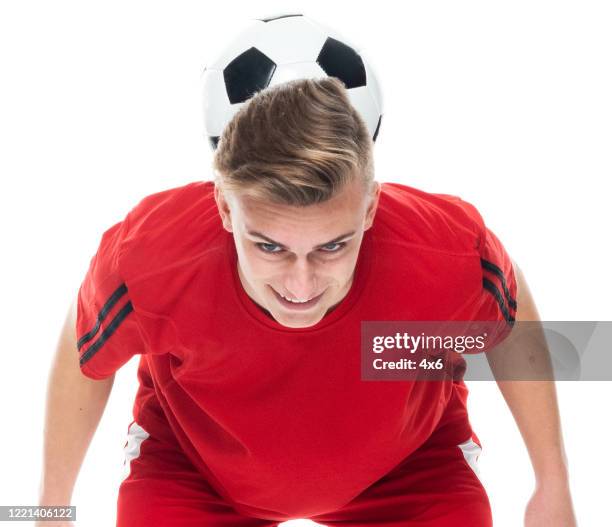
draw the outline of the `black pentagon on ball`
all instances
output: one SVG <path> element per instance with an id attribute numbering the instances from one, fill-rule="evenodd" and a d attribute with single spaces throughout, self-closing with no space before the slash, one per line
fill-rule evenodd
<path id="1" fill-rule="evenodd" d="M 380 128 L 382 117 L 382 115 L 380 115 L 378 121 L 373 137 L 373 142 L 375 142 L 378 136 Z"/>
<path id="2" fill-rule="evenodd" d="M 208 140 L 210 145 L 213 150 L 216 150 L 217 147 L 220 139 L 220 136 L 209 136 Z"/>
<path id="3" fill-rule="evenodd" d="M 303 14 L 286 14 L 282 15 L 278 15 L 278 16 L 261 19 L 257 19 L 259 20 L 267 23 L 276 20 L 284 18 L 293 17 L 303 16 Z"/>
<path id="4" fill-rule="evenodd" d="M 224 80 L 229 100 L 231 104 L 241 103 L 247 100 L 257 92 L 268 86 L 276 68 L 276 64 L 268 57 L 264 53 L 253 47 L 239 55 L 229 63 L 223 71 Z"/>
<path id="5" fill-rule="evenodd" d="M 362 58 L 353 48 L 333 38 L 328 37 L 322 48 L 316 61 L 328 76 L 337 77 L 344 83 L 347 89 L 354 88 L 366 85 L 366 73 Z"/>

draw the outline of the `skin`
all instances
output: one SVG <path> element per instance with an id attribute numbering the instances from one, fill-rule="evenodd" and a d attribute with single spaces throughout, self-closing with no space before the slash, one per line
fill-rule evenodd
<path id="1" fill-rule="evenodd" d="M 360 181 L 355 180 L 326 202 L 301 208 L 264 202 L 216 188 L 215 197 L 224 228 L 233 234 L 238 258 L 238 273 L 245 291 L 267 314 L 283 325 L 292 328 L 304 328 L 316 324 L 344 298 L 350 289 L 364 232 L 372 226 L 380 194 L 380 185 L 376 182 L 370 194 L 366 193 Z M 280 302 L 275 292 L 293 300 L 307 300 L 322 294 L 317 304 L 307 311 L 291 311 Z M 328 243 L 347 233 L 351 234 L 334 243 Z M 264 238 L 251 233 L 260 233 Z"/>
<path id="2" fill-rule="evenodd" d="M 42 471 L 40 475 L 38 505 L 56 506 L 67 505 L 71 503 L 74 486 L 81 466 L 104 411 L 113 386 L 115 375 L 102 380 L 94 380 L 82 375 L 78 363 L 76 326 L 77 310 L 77 301 L 76 296 L 67 313 L 57 344 L 50 370 L 47 385 Z M 75 522 L 63 521 L 39 521 L 34 523 L 35 527 L 73 527 Z"/>
<path id="3" fill-rule="evenodd" d="M 528 502 L 524 516 L 524 527 L 576 527 L 577 523 L 571 497 L 566 453 L 564 448 L 560 418 L 554 380 L 506 380 L 510 378 L 520 378 L 520 374 L 514 375 L 508 369 L 508 356 L 512 355 L 514 363 L 518 364 L 518 372 L 522 371 L 528 360 L 536 360 L 540 371 L 544 372 L 543 379 L 553 379 L 552 370 L 548 369 L 549 353 L 545 339 L 521 339 L 521 331 L 512 331 L 506 343 L 487 353 L 487 359 L 500 390 L 516 422 L 529 454 L 535 477 L 535 488 Z M 538 310 L 522 270 L 512 261 L 517 282 L 517 304 L 516 321 L 540 321 Z"/>

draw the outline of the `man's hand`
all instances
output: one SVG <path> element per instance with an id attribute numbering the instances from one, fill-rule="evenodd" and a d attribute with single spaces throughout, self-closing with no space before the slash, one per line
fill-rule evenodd
<path id="1" fill-rule="evenodd" d="M 539 485 L 532 495 L 527 505 L 525 514 L 524 523 L 525 527 L 577 527 L 576 517 L 574 512 L 569 488 L 567 484 L 554 484 L 550 485 Z"/>

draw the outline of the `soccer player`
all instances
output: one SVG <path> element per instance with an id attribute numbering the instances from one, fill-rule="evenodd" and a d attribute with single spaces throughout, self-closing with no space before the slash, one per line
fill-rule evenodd
<path id="1" fill-rule="evenodd" d="M 487 320 L 512 325 L 519 320 L 537 320 L 537 311 L 521 272 L 473 205 L 455 196 L 430 193 L 397 183 L 378 183 L 374 178 L 372 140 L 339 80 L 295 80 L 258 92 L 226 126 L 214 158 L 215 180 L 198 181 L 148 195 L 104 233 L 68 316 L 50 379 L 40 503 L 69 503 L 81 462 L 101 416 L 117 369 L 139 353 L 138 389 L 125 448 L 125 476 L 120 485 L 117 506 L 117 527 L 273 526 L 290 519 L 308 518 L 322 525 L 405 527 L 486 527 L 492 524 L 490 502 L 478 476 L 476 461 L 482 446 L 469 421 L 464 380 L 413 382 L 362 381 L 360 374 L 360 322 L 386 320 Z M 517 422 L 533 464 L 537 486 L 526 508 L 526 527 L 574 527 L 566 462 L 553 383 L 498 383 Z"/>

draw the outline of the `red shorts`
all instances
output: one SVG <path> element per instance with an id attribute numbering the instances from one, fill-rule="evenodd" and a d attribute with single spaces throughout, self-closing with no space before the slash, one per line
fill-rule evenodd
<path id="1" fill-rule="evenodd" d="M 457 422 L 442 422 L 424 444 L 389 472 L 340 509 L 308 518 L 321 525 L 352 527 L 454 527 L 468 525 L 472 527 L 492 527 L 492 518 L 488 497 L 477 475 L 476 460 L 481 451 L 480 442 L 475 434 L 465 437 L 465 425 L 457 426 Z M 131 422 L 126 447 L 126 477 L 120 485 L 117 507 L 117 527 L 259 527 L 280 525 L 278 520 L 258 518 L 243 514 L 214 490 L 174 443 L 168 440 L 151 436 L 135 422 Z"/>

